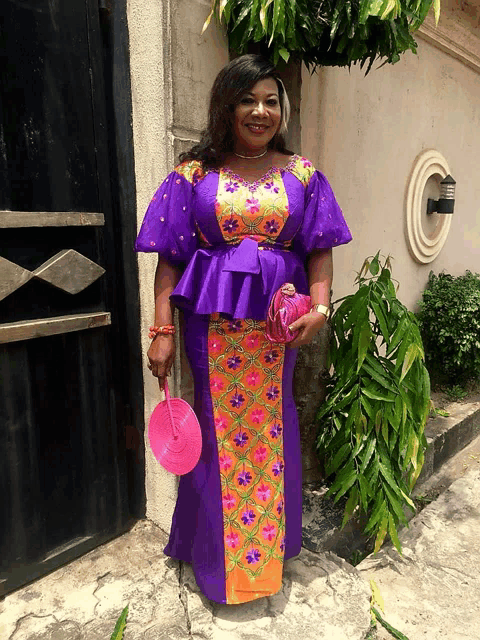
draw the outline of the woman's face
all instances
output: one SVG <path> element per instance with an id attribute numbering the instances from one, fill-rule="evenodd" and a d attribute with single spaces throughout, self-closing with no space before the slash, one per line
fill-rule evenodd
<path id="1" fill-rule="evenodd" d="M 239 153 L 243 152 L 247 154 L 265 149 L 280 127 L 282 114 L 279 99 L 277 82 L 272 78 L 266 78 L 258 82 L 240 98 L 240 102 L 235 106 L 233 127 L 235 150 Z"/>

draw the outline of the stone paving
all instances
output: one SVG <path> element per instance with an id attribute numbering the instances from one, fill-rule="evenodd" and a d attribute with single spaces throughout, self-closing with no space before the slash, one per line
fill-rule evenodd
<path id="1" fill-rule="evenodd" d="M 244 605 L 229 606 L 212 604 L 199 593 L 190 567 L 162 556 L 166 536 L 150 521 L 141 521 L 129 532 L 45 577 L 7 596 L 0 604 L 0 640 L 108 640 L 120 611 L 128 602 L 130 612 L 124 640 L 287 640 L 366 640 L 370 618 L 370 578 L 374 577 L 385 602 L 385 619 L 411 640 L 480 640 L 480 439 L 464 455 L 448 489 L 415 517 L 400 534 L 403 547 L 403 557 L 387 545 L 375 556 L 368 557 L 355 568 L 331 552 L 315 553 L 304 549 L 299 557 L 286 563 L 283 590 L 277 595 Z M 379 626 L 375 640 L 391 640 L 391 635 Z"/>

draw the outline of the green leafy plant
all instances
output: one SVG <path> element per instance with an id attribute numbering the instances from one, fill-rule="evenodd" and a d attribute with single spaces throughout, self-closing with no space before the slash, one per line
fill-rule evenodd
<path id="1" fill-rule="evenodd" d="M 432 6 L 438 23 L 441 0 L 235 0 L 212 0 L 212 10 L 204 26 L 205 31 L 214 15 L 226 25 L 230 48 L 239 53 L 246 53 L 251 43 L 258 43 L 266 56 L 271 56 L 275 64 L 281 59 L 288 61 L 290 57 L 304 61 L 307 67 L 326 66 L 349 66 L 359 62 L 362 68 L 368 61 L 367 74 L 377 57 L 389 63 L 396 63 L 403 52 L 410 50 L 416 53 L 417 46 L 412 33 L 420 27 Z"/>
<path id="2" fill-rule="evenodd" d="M 384 601 L 379 589 L 374 579 L 372 577 L 370 580 L 371 593 L 370 605 L 371 623 L 369 632 L 367 635 L 366 640 L 374 640 L 375 637 L 374 632 L 377 628 L 377 621 L 388 631 L 391 636 L 397 640 L 408 640 L 408 638 L 401 632 L 388 623 L 379 612 L 375 605 L 378 605 L 384 615 Z"/>
<path id="3" fill-rule="evenodd" d="M 128 604 L 123 610 L 119 617 L 117 621 L 113 632 L 111 636 L 110 640 L 122 640 L 127 621 L 128 611 Z"/>
<path id="4" fill-rule="evenodd" d="M 333 375 L 327 387 L 327 396 L 316 417 L 318 427 L 317 450 L 331 484 L 326 496 L 334 496 L 335 502 L 344 496 L 348 498 L 345 507 L 343 525 L 357 511 L 367 514 L 366 535 L 375 536 L 375 553 L 379 549 L 388 533 L 397 549 L 402 550 L 396 530 L 400 523 L 406 524 L 405 505 L 414 510 L 414 504 L 409 495 L 421 471 L 426 443 L 424 429 L 431 405 L 429 375 L 423 363 L 424 351 L 416 318 L 397 298 L 391 275 L 389 257 L 382 264 L 378 255 L 366 260 L 356 280 L 358 291 L 342 299 L 331 320 L 332 344 L 329 357 Z"/>
<path id="5" fill-rule="evenodd" d="M 423 293 L 418 316 L 426 354 L 426 365 L 435 384 L 446 384 L 450 386 L 463 385 L 469 380 L 478 379 L 480 375 L 480 276 L 467 270 L 464 275 L 457 277 L 444 273 L 437 275 L 430 272 L 427 287 Z"/>
<path id="6" fill-rule="evenodd" d="M 469 394 L 462 386 L 458 385 L 454 385 L 450 387 L 443 388 L 443 391 L 448 398 L 453 401 L 458 401 L 463 399 Z"/>

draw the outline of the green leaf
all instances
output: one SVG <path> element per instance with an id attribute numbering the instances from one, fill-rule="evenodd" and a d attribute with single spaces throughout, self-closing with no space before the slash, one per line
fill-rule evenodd
<path id="1" fill-rule="evenodd" d="M 371 306 L 378 321 L 382 335 L 386 343 L 388 344 L 390 340 L 390 334 L 388 329 L 386 317 L 384 312 L 382 308 L 381 299 L 377 295 L 377 300 L 371 300 Z"/>
<path id="2" fill-rule="evenodd" d="M 120 616 L 117 621 L 113 632 L 111 636 L 110 640 L 122 640 L 124 631 L 125 630 L 128 613 L 128 604 L 123 610 Z"/>
<path id="3" fill-rule="evenodd" d="M 371 492 L 370 486 L 363 475 L 359 475 L 358 477 L 360 492 L 361 503 L 363 508 L 365 512 L 367 512 L 368 506 L 368 496 Z"/>
<path id="4" fill-rule="evenodd" d="M 373 391 L 369 388 L 362 388 L 361 393 L 371 399 L 376 400 L 392 403 L 395 401 L 395 398 L 390 396 L 381 394 L 378 392 Z"/>
<path id="5" fill-rule="evenodd" d="M 388 521 L 388 514 L 385 512 L 382 518 L 376 537 L 374 549 L 374 553 L 378 552 L 384 541 L 387 533 Z"/>
<path id="6" fill-rule="evenodd" d="M 358 499 L 359 497 L 358 490 L 355 486 L 351 492 L 350 496 L 347 502 L 345 507 L 344 514 L 341 526 L 342 530 L 348 521 L 352 516 L 354 511 L 358 504 Z"/>
<path id="7" fill-rule="evenodd" d="M 364 457 L 359 472 L 360 475 L 364 474 L 370 460 L 375 449 L 376 440 L 373 436 L 369 442 L 365 450 Z"/>
<path id="8" fill-rule="evenodd" d="M 325 469 L 327 476 L 331 475 L 335 471 L 337 470 L 341 463 L 345 460 L 349 453 L 351 449 L 351 444 L 352 443 L 348 442 L 341 447 L 336 454 L 331 462 L 327 464 Z"/>
<path id="9" fill-rule="evenodd" d="M 279 53 L 282 58 L 287 63 L 290 57 L 290 53 L 284 48 L 280 48 L 279 51 Z"/>
<path id="10" fill-rule="evenodd" d="M 394 520 L 392 514 L 389 514 L 389 519 L 388 532 L 392 541 L 394 544 L 397 550 L 401 553 L 401 545 L 398 537 L 396 528 Z"/>
<path id="11" fill-rule="evenodd" d="M 369 270 L 372 275 L 375 276 L 378 274 L 380 268 L 379 265 L 378 253 L 372 260 L 369 267 Z"/>
<path id="12" fill-rule="evenodd" d="M 411 367 L 416 358 L 419 356 L 419 352 L 417 344 L 412 343 L 409 347 L 406 354 L 405 359 L 402 366 L 402 370 L 400 378 L 400 383 L 404 379 Z"/>
<path id="13" fill-rule="evenodd" d="M 369 323 L 361 328 L 359 337 L 358 346 L 358 356 L 357 367 L 356 371 L 358 373 L 363 364 L 365 358 L 373 336 Z"/>

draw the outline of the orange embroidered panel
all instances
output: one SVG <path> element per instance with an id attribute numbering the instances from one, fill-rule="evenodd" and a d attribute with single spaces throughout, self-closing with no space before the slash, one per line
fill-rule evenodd
<path id="1" fill-rule="evenodd" d="M 219 180 L 215 208 L 216 216 L 223 236 L 226 242 L 234 244 L 240 243 L 244 237 L 250 237 L 260 242 L 274 242 L 280 233 L 289 215 L 288 200 L 281 173 L 278 169 L 272 169 L 260 180 L 254 183 L 249 183 L 227 169 L 221 169 L 219 173 Z"/>
<path id="2" fill-rule="evenodd" d="M 223 514 L 227 604 L 245 602 L 276 593 L 281 589 L 285 542 L 282 383 L 284 346 L 270 343 L 265 335 L 265 323 L 249 319 L 229 320 L 213 313 L 209 324 L 208 345 L 209 375 L 219 456 Z"/>

